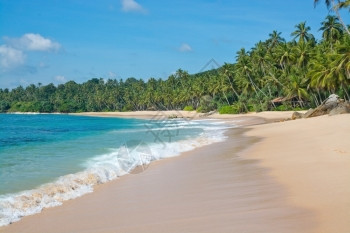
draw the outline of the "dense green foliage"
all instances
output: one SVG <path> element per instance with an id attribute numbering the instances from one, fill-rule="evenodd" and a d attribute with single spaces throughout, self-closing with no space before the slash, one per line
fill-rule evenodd
<path id="1" fill-rule="evenodd" d="M 225 106 L 221 106 L 218 110 L 220 114 L 233 114 L 238 113 L 234 107 L 235 106 L 229 105 L 223 105 Z"/>
<path id="2" fill-rule="evenodd" d="M 242 49 L 236 53 L 236 64 L 226 64 L 215 70 L 192 75 L 180 69 L 166 80 L 151 78 L 147 81 L 141 79 L 129 78 L 125 80 L 116 80 L 92 79 L 82 84 L 78 84 L 72 81 L 56 86 L 52 84 L 46 85 L 30 85 L 25 88 L 21 86 L 11 90 L 5 89 L 0 89 L 0 112 L 71 112 L 104 111 L 159 110 L 181 109 L 190 110 L 195 109 L 199 112 L 206 112 L 216 109 L 223 113 L 234 113 L 251 111 L 274 110 L 285 110 L 297 107 L 303 108 L 320 104 L 329 94 L 335 93 L 346 99 L 350 99 L 349 93 L 350 75 L 350 36 L 346 33 L 337 16 L 327 16 L 325 21 L 321 23 L 322 38 L 318 42 L 310 32 L 310 27 L 304 22 L 295 26 L 295 31 L 291 33 L 293 40 L 288 42 L 281 37 L 281 33 L 274 31 L 269 35 L 269 39 L 259 42 L 249 51 Z M 281 107 L 270 101 L 278 97 L 283 97 L 286 102 Z"/>
<path id="3" fill-rule="evenodd" d="M 186 107 L 182 110 L 187 111 L 194 111 L 194 110 L 193 106 L 184 106 Z"/>

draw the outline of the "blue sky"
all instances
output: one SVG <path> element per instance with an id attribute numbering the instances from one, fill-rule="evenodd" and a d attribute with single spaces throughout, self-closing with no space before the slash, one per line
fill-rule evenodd
<path id="1" fill-rule="evenodd" d="M 151 77 L 165 78 L 180 68 L 193 73 L 199 72 L 209 60 L 214 59 L 220 64 L 235 62 L 235 52 L 243 47 L 249 49 L 260 40 L 265 40 L 273 30 L 282 31 L 282 36 L 288 39 L 296 24 L 306 20 L 316 38 L 320 38 L 319 26 L 329 11 L 322 3 L 314 9 L 313 0 L 253 0 L 245 1 L 211 0 L 179 0 L 175 1 L 123 0 L 0 0 L 0 88 L 11 88 L 21 85 L 25 86 L 31 83 L 57 84 L 72 80 L 80 83 L 92 78 L 126 78 L 131 77 L 147 79 Z M 342 12 L 345 22 L 350 23 L 349 12 Z"/>

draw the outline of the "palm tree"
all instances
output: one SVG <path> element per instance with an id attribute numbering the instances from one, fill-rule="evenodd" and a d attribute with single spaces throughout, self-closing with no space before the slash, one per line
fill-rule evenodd
<path id="1" fill-rule="evenodd" d="M 222 75 L 227 78 L 230 84 L 230 86 L 234 94 L 236 95 L 237 99 L 239 99 L 239 96 L 234 86 L 234 82 L 233 78 L 234 74 L 234 70 L 232 65 L 225 63 L 222 67 Z"/>
<path id="2" fill-rule="evenodd" d="M 339 2 L 338 6 L 339 8 L 340 9 L 345 8 L 349 8 L 349 12 L 350 10 L 350 0 L 346 0 L 343 2 Z"/>
<path id="3" fill-rule="evenodd" d="M 302 43 L 307 42 L 313 38 L 313 35 L 308 32 L 312 29 L 308 26 L 306 26 L 306 22 L 302 22 L 295 26 L 296 29 L 297 30 L 290 34 L 292 35 L 290 36 L 294 36 L 294 41 L 297 38 L 299 38 L 299 43 Z"/>
<path id="4" fill-rule="evenodd" d="M 246 52 L 244 48 L 241 49 L 241 50 L 237 52 L 237 57 L 236 55 L 237 60 L 236 69 L 236 76 L 237 80 L 240 84 L 240 85 L 243 89 L 243 93 L 244 91 L 247 95 L 250 91 L 255 91 L 256 94 L 258 94 L 253 81 L 251 77 L 252 75 L 252 65 L 250 61 L 249 56 Z"/>
<path id="5" fill-rule="evenodd" d="M 285 91 L 287 93 L 287 97 L 290 98 L 297 96 L 301 107 L 303 107 L 303 100 L 309 98 L 309 93 L 308 95 L 305 79 L 306 78 L 299 74 L 291 74 L 289 78 L 290 80 L 287 87 Z"/>
<path id="6" fill-rule="evenodd" d="M 350 35 L 350 32 L 347 26 L 343 20 L 339 12 L 339 9 L 344 8 L 349 8 L 350 6 L 350 0 L 341 1 L 339 0 L 325 0 L 325 3 L 327 7 L 332 9 L 336 14 L 345 31 Z M 314 0 L 314 5 L 316 6 L 319 2 L 319 0 Z"/>
<path id="7" fill-rule="evenodd" d="M 332 78 L 332 70 L 330 64 L 329 57 L 318 57 L 316 60 L 311 63 L 309 67 L 310 71 L 309 70 L 308 75 L 310 80 L 309 87 L 314 88 L 317 90 L 321 89 L 330 89 L 331 86 L 330 81 Z"/>
<path id="8" fill-rule="evenodd" d="M 292 50 L 295 55 L 294 55 L 297 61 L 297 63 L 300 68 L 304 68 L 306 67 L 311 55 L 311 48 L 310 43 L 300 43 L 293 47 L 293 50 Z"/>
<path id="9" fill-rule="evenodd" d="M 281 37 L 281 32 L 277 32 L 275 29 L 273 32 L 269 34 L 269 38 L 266 42 L 268 43 L 269 50 L 274 48 L 280 44 L 281 43 L 285 42 L 285 39 Z"/>
<path id="10" fill-rule="evenodd" d="M 256 84 L 253 80 L 254 74 L 254 69 L 253 69 L 251 60 L 250 56 L 246 53 L 244 49 L 242 48 L 237 54 L 236 59 L 237 57 L 236 72 L 236 77 L 240 80 L 238 80 L 241 84 L 245 93 L 247 94 L 251 91 L 255 92 L 257 97 L 259 96 L 258 91 L 262 93 L 263 95 L 267 97 L 267 96 Z M 259 101 L 262 107 L 262 103 L 260 99 L 259 98 Z"/>
<path id="11" fill-rule="evenodd" d="M 334 67 L 334 71 L 337 78 L 338 86 L 342 87 L 349 100 L 350 100 L 350 97 L 348 93 L 348 89 L 350 82 L 350 39 L 348 38 L 344 38 L 344 42 L 338 45 L 337 46 L 337 53 L 335 56 L 334 62 L 330 64 Z"/>
<path id="12" fill-rule="evenodd" d="M 260 41 L 259 43 L 255 45 L 255 46 L 252 50 L 252 61 L 255 66 L 256 70 L 260 72 L 265 76 L 269 63 L 267 59 L 268 59 L 267 52 L 266 43 L 264 43 Z"/>
<path id="13" fill-rule="evenodd" d="M 293 52 L 293 45 L 292 47 L 290 43 L 284 43 L 279 46 L 276 51 L 278 55 L 279 59 L 279 64 L 285 72 L 289 73 L 289 69 L 291 64 L 295 59 L 295 55 Z"/>
<path id="14" fill-rule="evenodd" d="M 333 50 L 333 44 L 340 39 L 343 33 L 342 26 L 339 22 L 339 19 L 335 16 L 328 15 L 326 18 L 327 19 L 320 24 L 322 25 L 321 27 L 319 30 L 319 31 L 323 31 L 322 35 L 323 39 L 329 42 L 331 46 L 331 50 Z"/>

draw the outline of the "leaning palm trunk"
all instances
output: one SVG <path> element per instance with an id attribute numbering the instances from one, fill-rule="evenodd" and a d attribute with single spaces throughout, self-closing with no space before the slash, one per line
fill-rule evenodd
<path id="1" fill-rule="evenodd" d="M 348 34 L 349 36 L 350 34 L 350 32 L 347 26 L 343 20 L 339 12 L 339 5 L 336 5 L 334 1 L 335 0 L 331 0 L 331 3 L 333 11 L 335 12 L 338 18 L 344 29 Z"/>
<path id="2" fill-rule="evenodd" d="M 323 100 L 320 93 L 319 89 L 317 89 L 317 91 L 319 98 L 320 103 L 324 102 L 323 101 Z"/>
<path id="3" fill-rule="evenodd" d="M 314 93 L 313 95 L 314 99 L 317 106 L 319 106 L 319 103 L 316 95 Z"/>
<path id="4" fill-rule="evenodd" d="M 239 101 L 240 98 L 237 92 L 234 87 L 232 82 L 231 81 L 229 76 L 227 74 L 226 76 L 230 84 L 231 88 L 233 92 L 236 96 L 237 97 L 237 101 Z M 248 113 L 248 111 L 249 111 L 245 103 L 243 102 L 242 102 L 244 106 L 244 107 Z"/>
<path id="5" fill-rule="evenodd" d="M 228 105 L 229 105 L 229 101 L 226 94 L 224 90 L 222 90 L 222 92 Z"/>
<path id="6" fill-rule="evenodd" d="M 250 82 L 252 85 L 255 92 L 258 98 L 258 93 L 256 89 L 257 87 L 251 78 L 249 74 L 248 73 L 248 77 L 250 81 Z M 263 109 L 263 105 L 259 97 L 259 101 L 262 109 Z M 259 89 L 258 89 L 258 90 L 262 91 Z M 262 93 L 264 94 L 263 91 Z"/>
<path id="7" fill-rule="evenodd" d="M 249 74 L 249 77 L 251 84 L 255 87 L 254 89 L 257 95 L 258 95 L 258 94 L 255 89 L 255 88 L 258 89 L 265 97 L 269 98 L 258 86 L 254 83 Z M 275 109 L 277 107 L 275 105 L 272 101 L 272 103 Z M 263 103 L 259 100 L 261 104 L 261 105 L 263 108 L 262 104 Z"/>
<path id="8" fill-rule="evenodd" d="M 345 88 L 343 82 L 341 85 L 343 90 L 345 93 L 348 100 L 350 101 L 349 93 L 348 92 L 345 85 Z"/>

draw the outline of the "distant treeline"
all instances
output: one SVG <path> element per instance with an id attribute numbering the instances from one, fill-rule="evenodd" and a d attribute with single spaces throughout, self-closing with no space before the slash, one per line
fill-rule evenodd
<path id="1" fill-rule="evenodd" d="M 226 64 L 215 70 L 192 75 L 180 69 L 166 80 L 151 78 L 146 81 L 140 79 L 130 78 L 123 80 L 116 80 L 92 79 L 82 84 L 78 84 L 72 81 L 56 86 L 52 84 L 46 85 L 30 85 L 25 88 L 21 86 L 11 90 L 5 89 L 0 89 L 0 112 L 72 112 L 101 111 L 127 111 L 140 110 L 195 109 L 202 112 L 218 109 L 223 113 L 232 113 L 250 111 L 258 111 L 271 109 L 285 110 L 297 107 L 301 108 L 318 105 L 331 93 L 335 93 L 346 99 L 350 99 L 349 93 L 350 75 L 350 38 L 336 16 L 329 15 L 321 24 L 322 38 L 318 42 L 310 32 L 310 28 L 303 22 L 295 26 L 295 31 L 290 34 L 295 38 L 287 42 L 278 31 L 273 31 L 267 40 L 258 42 L 250 51 L 242 49 L 236 53 L 236 64 Z M 278 97 L 284 97 L 285 102 L 278 106 L 270 101 Z"/>

